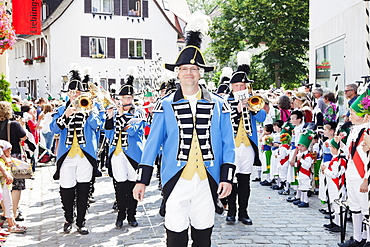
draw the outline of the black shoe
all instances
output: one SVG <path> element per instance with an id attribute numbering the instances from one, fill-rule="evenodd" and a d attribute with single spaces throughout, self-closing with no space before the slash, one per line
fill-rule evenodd
<path id="1" fill-rule="evenodd" d="M 248 217 L 245 217 L 237 219 L 242 223 L 246 225 L 253 225 L 253 224 L 252 220 Z"/>
<path id="2" fill-rule="evenodd" d="M 330 228 L 327 228 L 325 229 L 331 232 L 341 232 L 341 227 L 335 224 L 333 224 L 334 226 Z"/>
<path id="3" fill-rule="evenodd" d="M 265 180 L 259 183 L 263 186 L 271 186 L 272 184 L 273 183 L 266 181 L 268 180 Z"/>
<path id="4" fill-rule="evenodd" d="M 24 219 L 19 213 L 18 215 L 15 219 L 15 221 L 24 221 Z"/>
<path id="5" fill-rule="evenodd" d="M 289 195 L 290 194 L 290 190 L 284 190 L 284 189 L 280 191 L 277 193 L 280 195 Z"/>
<path id="6" fill-rule="evenodd" d="M 333 223 L 328 223 L 330 224 L 324 224 L 323 227 L 327 228 L 331 228 L 337 225 Z"/>
<path id="7" fill-rule="evenodd" d="M 292 204 L 297 205 L 301 203 L 301 200 L 299 199 L 292 202 L 294 203 Z"/>
<path id="8" fill-rule="evenodd" d="M 130 220 L 128 220 L 129 225 L 133 227 L 137 227 L 138 226 L 138 222 L 136 221 L 135 217 L 131 218 L 130 216 Z"/>
<path id="9" fill-rule="evenodd" d="M 258 182 L 261 181 L 261 178 L 256 177 L 256 178 L 250 181 L 254 182 Z"/>
<path id="10" fill-rule="evenodd" d="M 82 235 L 86 235 L 89 234 L 89 230 L 84 226 L 82 227 L 77 227 L 77 231 Z"/>
<path id="11" fill-rule="evenodd" d="M 284 188 L 281 186 L 275 185 L 271 187 L 273 188 L 271 189 L 276 190 L 281 190 Z"/>
<path id="12" fill-rule="evenodd" d="M 320 212 L 324 214 L 328 214 L 328 211 L 325 209 L 319 209 L 319 213 Z"/>
<path id="13" fill-rule="evenodd" d="M 370 247 L 370 242 L 366 242 L 363 246 L 364 247 Z"/>
<path id="14" fill-rule="evenodd" d="M 64 233 L 70 233 L 70 232 L 72 229 L 72 223 L 66 222 L 65 221 L 63 228 Z"/>
<path id="15" fill-rule="evenodd" d="M 343 243 L 338 243 L 338 246 L 343 247 L 363 247 L 364 243 L 365 245 L 366 240 L 364 239 L 360 242 L 354 239 L 352 235 L 350 238 L 350 239 Z"/>
<path id="16" fill-rule="evenodd" d="M 294 197 L 290 197 L 285 200 L 288 202 L 294 202 L 300 200 L 299 198 Z"/>
<path id="17" fill-rule="evenodd" d="M 327 219 L 334 219 L 334 215 L 325 215 L 324 218 Z"/>
<path id="18" fill-rule="evenodd" d="M 118 220 L 118 218 L 115 224 L 117 229 L 121 229 L 123 226 L 123 220 Z"/>
<path id="19" fill-rule="evenodd" d="M 95 203 L 96 201 L 94 197 L 92 196 L 88 198 L 88 202 L 91 203 Z"/>
<path id="20" fill-rule="evenodd" d="M 235 221 L 236 221 L 235 216 L 227 216 L 226 219 L 226 224 L 229 225 L 234 225 Z"/>

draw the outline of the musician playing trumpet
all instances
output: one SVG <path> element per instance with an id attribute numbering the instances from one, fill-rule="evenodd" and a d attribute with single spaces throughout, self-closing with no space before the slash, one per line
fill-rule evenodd
<path id="1" fill-rule="evenodd" d="M 232 91 L 227 97 L 232 109 L 231 116 L 231 121 L 233 125 L 235 145 L 235 155 L 236 175 L 237 183 L 234 183 L 232 192 L 227 199 L 229 207 L 228 213 L 226 219 L 226 224 L 234 224 L 237 210 L 236 205 L 236 198 L 238 195 L 238 220 L 245 225 L 253 225 L 252 221 L 249 216 L 247 211 L 250 192 L 250 176 L 252 172 L 253 165 L 261 167 L 261 163 L 259 157 L 256 122 L 264 122 L 266 117 L 266 112 L 262 109 L 265 104 L 262 97 L 252 96 L 251 83 L 247 76 L 250 71 L 250 54 L 246 52 L 238 52 L 238 69 L 233 74 L 230 81 Z"/>
<path id="2" fill-rule="evenodd" d="M 107 165 L 109 175 L 113 178 L 113 182 L 115 190 L 118 210 L 118 215 L 116 221 L 116 226 L 118 229 L 123 227 L 123 221 L 127 218 L 129 225 L 136 227 L 138 223 L 135 217 L 137 205 L 137 201 L 133 197 L 132 191 L 135 185 L 136 179 L 136 173 L 141 157 L 143 146 L 143 140 L 144 128 L 146 124 L 144 111 L 133 105 L 134 95 L 134 88 L 132 84 L 134 77 L 129 74 L 126 84 L 121 87 L 118 95 L 119 101 L 117 105 L 117 109 L 108 109 L 108 115 L 105 126 L 106 134 L 110 141 L 109 150 L 109 155 Z"/>
<path id="3" fill-rule="evenodd" d="M 55 180 L 59 180 L 60 186 L 60 193 L 64 211 L 65 221 L 63 229 L 65 233 L 70 233 L 74 219 L 74 206 L 76 202 L 77 214 L 76 223 L 78 232 L 83 235 L 88 234 L 89 230 L 85 226 L 85 216 L 88 205 L 88 196 L 91 186 L 91 181 L 94 176 L 102 176 L 97 167 L 96 155 L 97 149 L 96 131 L 101 126 L 102 122 L 98 110 L 91 104 L 91 108 L 89 111 L 81 110 L 86 106 L 85 103 L 79 104 L 81 93 L 85 91 L 81 81 L 80 73 L 76 64 L 71 71 L 71 77 L 68 86 L 68 102 L 57 109 L 53 116 L 50 126 L 51 131 L 56 134 L 60 134 L 57 156 L 57 170 L 53 177 Z M 80 110 L 76 110 L 77 102 L 79 106 Z M 83 100 L 90 101 L 84 98 Z"/>

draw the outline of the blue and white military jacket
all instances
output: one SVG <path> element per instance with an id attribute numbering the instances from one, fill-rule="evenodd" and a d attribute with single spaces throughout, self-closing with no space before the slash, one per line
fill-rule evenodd
<path id="1" fill-rule="evenodd" d="M 60 134 L 57 155 L 57 170 L 53 177 L 55 180 L 59 180 L 59 174 L 61 166 L 69 151 L 72 146 L 73 134 L 75 129 L 80 147 L 93 167 L 94 169 L 94 176 L 101 176 L 101 173 L 97 169 L 97 150 L 98 142 L 96 133 L 102 126 L 103 121 L 100 118 L 98 109 L 94 106 L 91 112 L 84 114 L 80 113 L 73 115 L 68 118 L 65 117 L 64 112 L 71 102 L 69 101 L 64 105 L 60 106 L 53 115 L 53 119 L 50 125 L 50 130 L 55 134 Z M 73 122 L 73 127 L 70 126 Z"/>
<path id="2" fill-rule="evenodd" d="M 106 120 L 105 128 L 105 132 L 106 136 L 110 140 L 109 144 L 109 156 L 110 158 L 116 147 L 118 141 L 119 133 L 120 128 L 121 130 L 121 137 L 122 149 L 126 155 L 133 159 L 135 162 L 139 163 L 141 158 L 144 145 L 143 140 L 144 128 L 147 124 L 145 120 L 145 112 L 137 107 L 132 107 L 128 112 L 119 117 L 115 112 L 113 118 Z M 127 130 L 123 130 L 127 125 L 131 126 Z"/>
<path id="3" fill-rule="evenodd" d="M 201 99 L 197 103 L 194 123 L 189 101 L 184 98 L 181 88 L 158 101 L 153 111 L 154 115 L 150 133 L 146 143 L 139 167 L 137 183 L 149 184 L 154 162 L 159 150 L 161 146 L 163 151 L 161 169 L 161 180 L 164 187 L 168 181 L 181 171 L 187 163 L 193 135 L 194 127 L 197 133 L 204 163 L 208 173 L 218 185 L 219 182 L 232 182 L 235 167 L 234 163 L 235 159 L 235 147 L 230 115 L 231 110 L 229 104 L 225 100 L 201 87 Z"/>

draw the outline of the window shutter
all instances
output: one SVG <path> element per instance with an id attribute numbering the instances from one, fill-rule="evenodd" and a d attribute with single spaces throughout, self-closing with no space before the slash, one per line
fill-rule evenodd
<path id="1" fill-rule="evenodd" d="M 148 2 L 149 1 L 145 0 L 143 2 L 143 16 L 144 18 L 148 18 Z"/>
<path id="2" fill-rule="evenodd" d="M 145 58 L 148 59 L 152 59 L 152 40 L 145 40 L 145 51 L 146 53 Z"/>
<path id="3" fill-rule="evenodd" d="M 87 36 L 81 36 L 81 57 L 90 57 L 89 41 L 89 37 Z"/>
<path id="4" fill-rule="evenodd" d="M 115 0 L 113 1 L 114 7 L 114 15 L 120 15 L 121 13 L 121 4 L 120 6 L 121 0 Z"/>
<path id="5" fill-rule="evenodd" d="M 122 2 L 121 8 L 122 6 L 122 16 L 128 16 L 128 1 L 130 0 L 122 0 L 121 4 Z"/>
<path id="6" fill-rule="evenodd" d="M 122 37 L 120 40 L 120 56 L 121 60 L 123 58 L 128 58 L 128 39 L 123 39 Z"/>
<path id="7" fill-rule="evenodd" d="M 108 89 L 110 85 L 115 84 L 116 80 L 117 79 L 108 79 L 108 86 L 109 84 Z"/>
<path id="8" fill-rule="evenodd" d="M 115 39 L 113 38 L 107 38 L 107 42 L 108 48 L 107 57 L 110 58 L 115 58 Z"/>
<path id="9" fill-rule="evenodd" d="M 85 0 L 84 3 L 84 12 L 87 13 L 92 13 L 92 5 L 91 7 L 92 0 Z"/>

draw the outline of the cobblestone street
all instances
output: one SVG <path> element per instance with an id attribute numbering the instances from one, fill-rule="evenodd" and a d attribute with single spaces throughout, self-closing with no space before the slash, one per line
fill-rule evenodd
<path id="1" fill-rule="evenodd" d="M 139 204 L 137 216 L 139 225 L 136 229 L 128 225 L 126 220 L 122 229 L 115 229 L 116 212 L 112 208 L 114 200 L 114 191 L 111 178 L 104 173 L 103 177 L 97 179 L 94 194 L 97 203 L 92 203 L 87 216 L 87 226 L 92 232 L 88 235 L 81 235 L 77 233 L 75 226 L 70 234 L 64 234 L 61 229 L 64 222 L 58 187 L 58 182 L 51 179 L 55 170 L 55 166 L 45 166 L 37 167 L 35 179 L 26 181 L 27 188 L 22 195 L 20 208 L 26 220 L 20 224 L 28 227 L 27 234 L 11 234 L 4 246 L 119 246 L 165 246 L 165 233 L 163 225 L 163 218 L 157 213 L 161 200 L 160 192 L 157 188 L 159 179 L 153 178 L 151 184 L 147 189 L 145 204 Z M 212 246 L 292 246 L 336 246 L 340 239 L 339 234 L 331 234 L 321 226 L 329 222 L 317 210 L 323 206 L 316 196 L 310 197 L 310 208 L 298 208 L 284 200 L 288 197 L 279 195 L 268 187 L 263 187 L 256 183 L 252 183 L 252 190 L 249 209 L 249 214 L 254 223 L 249 227 L 238 222 L 234 225 L 225 225 L 225 215 L 217 215 L 212 240 Z M 352 225 L 350 222 L 347 227 L 347 235 L 352 233 Z"/>

